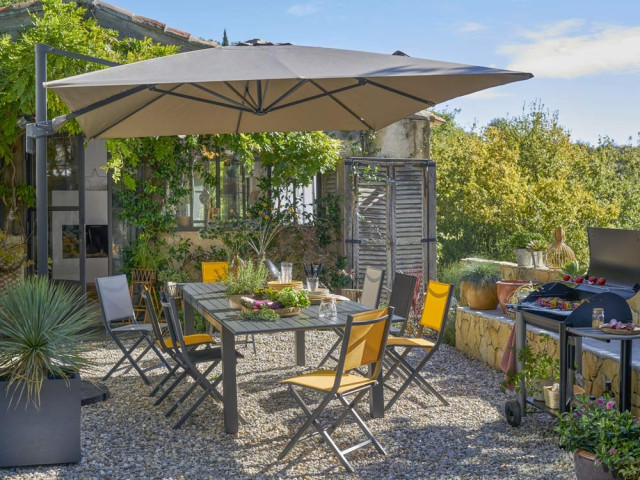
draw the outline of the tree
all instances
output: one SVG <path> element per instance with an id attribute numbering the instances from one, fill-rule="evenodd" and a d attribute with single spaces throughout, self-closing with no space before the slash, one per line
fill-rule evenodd
<path id="1" fill-rule="evenodd" d="M 227 35 L 226 29 L 224 29 L 222 43 L 221 41 L 221 46 L 229 46 L 229 41 Z"/>

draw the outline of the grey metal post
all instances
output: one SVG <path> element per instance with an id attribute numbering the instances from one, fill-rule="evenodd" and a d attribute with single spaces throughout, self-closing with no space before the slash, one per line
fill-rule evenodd
<path id="1" fill-rule="evenodd" d="M 47 173 L 47 137 L 41 135 L 36 138 L 35 168 L 36 172 L 36 232 L 37 238 L 36 249 L 36 259 L 37 275 L 42 276 L 48 276 L 48 270 L 48 196 Z M 35 87 L 36 109 L 36 123 L 45 122 L 47 118 L 47 101 L 46 90 L 43 84 L 47 79 L 47 46 L 43 44 L 35 44 Z"/>

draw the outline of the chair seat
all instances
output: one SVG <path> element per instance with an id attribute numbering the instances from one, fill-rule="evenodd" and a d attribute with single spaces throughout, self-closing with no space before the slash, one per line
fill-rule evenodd
<path id="1" fill-rule="evenodd" d="M 215 341 L 210 335 L 206 334 L 194 334 L 192 335 L 187 335 L 184 337 L 186 346 L 209 343 L 215 343 Z M 174 348 L 173 341 L 169 338 L 164 338 L 163 340 L 166 348 Z M 160 341 L 157 341 L 158 345 L 160 345 Z"/>
<path id="2" fill-rule="evenodd" d="M 434 347 L 435 343 L 431 341 L 422 338 L 410 337 L 392 337 L 390 336 L 387 341 L 387 347 L 404 346 L 409 347 L 413 347 L 424 348 L 429 349 Z"/>
<path id="3" fill-rule="evenodd" d="M 153 332 L 152 325 L 150 324 L 131 324 L 125 325 L 120 327 L 112 328 L 112 331 L 117 332 L 149 332 L 149 333 Z"/>
<path id="4" fill-rule="evenodd" d="M 331 370 L 319 370 L 283 380 L 282 383 L 288 383 L 310 388 L 316 390 L 328 392 L 334 387 L 336 371 Z M 355 390 L 365 386 L 374 384 L 376 381 L 356 375 L 343 373 L 337 393 L 342 394 L 352 390 Z"/>

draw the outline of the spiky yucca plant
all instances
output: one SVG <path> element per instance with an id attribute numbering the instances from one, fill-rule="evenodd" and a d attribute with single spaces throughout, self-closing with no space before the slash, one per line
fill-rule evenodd
<path id="1" fill-rule="evenodd" d="M 31 277 L 0 294 L 0 379 L 6 380 L 8 389 L 14 384 L 13 395 L 18 394 L 17 404 L 26 393 L 25 407 L 30 402 L 39 407 L 42 384 L 46 378 L 68 378 L 91 363 L 84 355 L 88 347 L 86 342 L 87 336 L 83 331 L 91 324 L 95 314 L 95 308 L 86 305 L 83 295 L 75 288 L 62 284 L 56 284 L 43 277 Z"/>

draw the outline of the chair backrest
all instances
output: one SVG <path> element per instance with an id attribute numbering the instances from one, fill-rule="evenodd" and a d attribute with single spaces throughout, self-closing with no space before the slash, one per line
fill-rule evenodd
<path id="1" fill-rule="evenodd" d="M 393 306 L 381 309 L 368 311 L 348 316 L 345 328 L 340 357 L 337 370 L 335 389 L 339 386 L 342 373 L 362 366 L 374 364 L 373 374 L 368 378 L 375 379 L 379 374 L 388 336 L 391 318 L 393 314 Z"/>
<path id="2" fill-rule="evenodd" d="M 420 321 L 420 327 L 417 335 L 421 335 L 423 327 L 427 327 L 441 333 L 447 317 L 453 290 L 453 285 L 446 283 L 437 282 L 432 280 L 428 282 L 424 305 Z"/>
<path id="3" fill-rule="evenodd" d="M 377 309 L 380 299 L 385 274 L 385 270 L 371 267 L 366 267 L 361 297 L 360 299 L 360 303 L 371 308 Z"/>
<path id="4" fill-rule="evenodd" d="M 191 368 L 195 368 L 188 354 L 188 351 L 185 343 L 184 336 L 174 298 L 165 294 L 165 292 L 161 292 L 160 297 L 161 301 L 161 305 L 165 314 L 167 325 L 173 344 L 173 349 L 176 354 L 180 355 L 186 364 Z"/>
<path id="5" fill-rule="evenodd" d="M 202 270 L 202 282 L 221 282 L 226 280 L 228 276 L 229 266 L 228 262 L 202 262 L 201 268 Z"/>
<path id="6" fill-rule="evenodd" d="M 396 272 L 393 282 L 389 305 L 394 307 L 396 316 L 399 316 L 407 320 L 409 315 L 413 299 L 417 277 Z"/>
<path id="7" fill-rule="evenodd" d="M 168 348 L 161 330 L 160 325 L 153 306 L 153 304 L 150 291 L 146 288 L 144 288 L 142 293 L 145 303 L 146 311 L 149 316 L 154 333 L 159 343 L 162 350 L 166 352 L 168 351 Z"/>
<path id="8" fill-rule="evenodd" d="M 111 329 L 111 323 L 115 321 L 128 320 L 136 324 L 135 314 L 126 277 L 124 274 L 110 277 L 96 278 L 96 288 L 105 324 L 108 329 Z"/>

